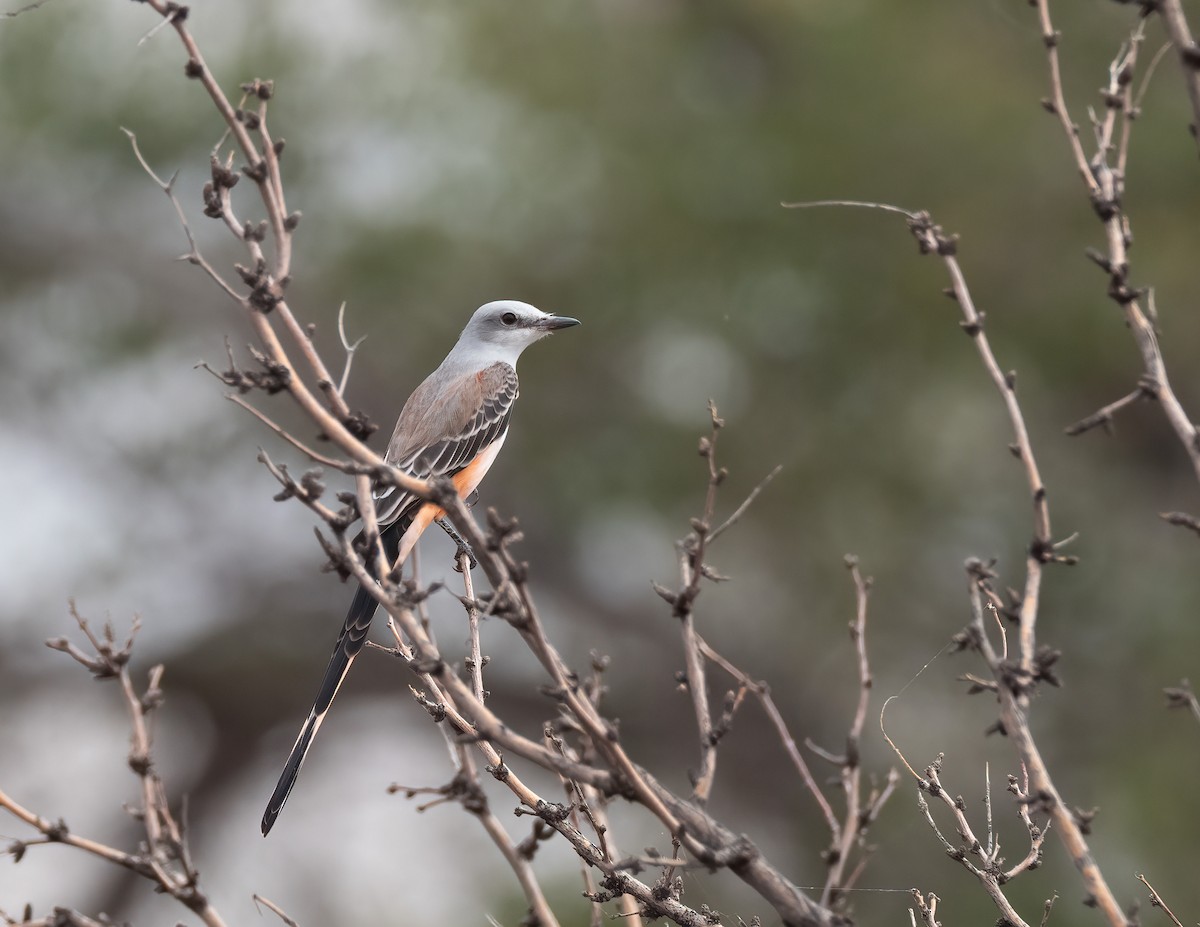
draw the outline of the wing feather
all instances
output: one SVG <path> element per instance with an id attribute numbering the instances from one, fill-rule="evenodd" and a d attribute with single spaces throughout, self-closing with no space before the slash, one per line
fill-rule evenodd
<path id="1" fill-rule="evenodd" d="M 403 409 L 385 457 L 390 464 L 411 475 L 423 479 L 453 475 L 468 466 L 480 452 L 506 432 L 513 407 L 520 391 L 516 371 L 509 364 L 497 363 L 481 371 L 447 379 L 437 371 L 413 393 Z M 416 497 L 389 485 L 376 492 L 377 516 L 381 527 L 395 522 L 421 501 Z"/>

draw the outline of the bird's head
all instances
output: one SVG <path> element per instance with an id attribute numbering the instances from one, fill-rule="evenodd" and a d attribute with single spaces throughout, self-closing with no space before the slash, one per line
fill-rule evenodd
<path id="1" fill-rule="evenodd" d="M 577 319 L 545 313 L 529 304 L 513 300 L 501 300 L 488 303 L 477 309 L 464 329 L 460 338 L 460 345 L 468 344 L 473 347 L 494 349 L 503 355 L 511 355 L 513 362 L 526 347 L 557 330 L 580 324 Z"/>

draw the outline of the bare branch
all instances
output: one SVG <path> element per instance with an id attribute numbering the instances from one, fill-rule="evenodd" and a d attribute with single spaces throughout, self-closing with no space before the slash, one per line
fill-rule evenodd
<path id="1" fill-rule="evenodd" d="M 40 8 L 50 0 L 34 0 L 34 2 L 29 3 L 15 10 L 0 13 L 0 18 L 5 19 L 11 19 Z"/>
<path id="2" fill-rule="evenodd" d="M 712 530 L 707 540 L 710 545 L 741 518 L 761 493 L 783 469 L 782 465 L 776 465 L 750 493 L 731 515 L 720 525 Z"/>
<path id="3" fill-rule="evenodd" d="M 184 825 L 170 811 L 163 784 L 154 770 L 151 737 L 146 717 L 162 702 L 161 680 L 164 668 L 157 666 L 151 670 L 146 688 L 138 692 L 127 668 L 139 622 L 135 619 L 129 637 L 119 645 L 111 624 L 98 636 L 71 603 L 71 613 L 94 650 L 90 655 L 61 638 L 46 642 L 53 649 L 65 652 L 99 679 L 118 679 L 133 729 L 128 765 L 139 778 L 143 797 L 136 816 L 144 825 L 146 840 L 138 853 L 130 853 L 71 833 L 63 820 L 51 821 L 27 809 L 0 790 L 0 807 L 46 837 L 37 843 L 61 843 L 75 847 L 154 882 L 159 890 L 181 902 L 209 927 L 225 927 L 225 922 L 200 889 L 198 873 L 191 860 Z M 35 841 L 18 842 L 20 856 Z"/>
<path id="4" fill-rule="evenodd" d="M 344 394 L 348 381 L 355 354 L 358 348 L 366 339 L 366 335 L 360 336 L 352 345 L 347 339 L 344 324 L 346 304 L 344 301 L 339 308 L 337 325 L 340 340 L 346 355 L 345 363 L 338 387 L 339 394 Z"/>
<path id="5" fill-rule="evenodd" d="M 1015 875 L 1002 871 L 999 839 L 993 839 L 991 815 L 990 785 L 986 792 L 986 802 L 988 841 L 985 846 L 974 833 L 965 813 L 965 803 L 961 796 L 952 798 L 940 780 L 940 771 L 943 758 L 940 754 L 925 771 L 925 775 L 919 782 L 918 804 L 925 818 L 949 857 L 957 862 L 977 879 L 1007 922 L 1016 925 L 1026 925 L 1009 902 L 1002 888 Z M 934 819 L 925 794 L 938 801 L 950 809 L 961 844 L 954 844 L 943 834 Z M 1040 850 L 1040 831 L 1034 838 Z M 1032 838 L 1036 829 L 1030 828 Z"/>
<path id="6" fill-rule="evenodd" d="M 1167 704 L 1169 708 L 1188 708 L 1198 722 L 1200 722 L 1200 701 L 1190 685 L 1189 681 L 1184 679 L 1178 687 L 1170 687 L 1163 690 L 1167 698 Z"/>
<path id="7" fill-rule="evenodd" d="M 1163 911 L 1176 927 L 1184 927 L 1181 921 L 1166 904 L 1158 893 L 1148 881 L 1143 874 L 1138 873 L 1136 878 L 1145 885 L 1150 893 L 1150 900 L 1153 907 L 1157 907 Z"/>
<path id="8" fill-rule="evenodd" d="M 231 299 L 242 305 L 246 305 L 246 298 L 235 290 L 232 286 L 203 256 L 199 250 L 182 206 L 174 192 L 175 174 L 167 181 L 162 180 L 147 162 L 139 148 L 136 134 L 130 130 L 122 127 L 121 131 L 125 133 L 130 142 L 134 154 L 142 168 L 168 197 L 175 211 L 181 227 L 185 234 L 189 247 L 188 253 L 184 255 L 183 259 L 201 268 Z"/>
<path id="9" fill-rule="evenodd" d="M 850 636 L 854 643 L 857 659 L 859 694 L 857 705 L 847 738 L 845 756 L 840 763 L 840 780 L 846 800 L 846 808 L 843 823 L 834 836 L 834 843 L 828 855 L 829 869 L 820 902 L 827 905 L 834 903 L 846 886 L 844 875 L 855 840 L 859 840 L 871 823 L 871 818 L 864 815 L 862 805 L 861 782 L 860 744 L 873 684 L 866 644 L 866 628 L 867 610 L 872 579 L 862 577 L 856 557 L 849 555 L 844 559 L 853 581 L 855 592 L 855 617 L 849 624 Z"/>
<path id="10" fill-rule="evenodd" d="M 1112 432 L 1111 426 L 1115 413 L 1128 406 L 1142 399 L 1153 398 L 1153 391 L 1145 386 L 1140 386 L 1132 392 L 1110 404 L 1103 407 L 1096 412 L 1065 428 L 1065 433 L 1070 436 L 1077 436 L 1098 427 L 1104 427 L 1106 431 Z"/>
<path id="11" fill-rule="evenodd" d="M 718 653 L 702 638 L 698 644 L 705 657 L 718 665 L 757 697 L 773 726 L 784 748 L 809 792 L 813 796 L 835 839 L 840 833 L 840 825 L 832 808 L 819 787 L 774 701 L 766 684 L 754 680 Z"/>
<path id="12" fill-rule="evenodd" d="M 975 564 L 968 564 L 971 575 L 969 590 L 972 612 L 973 642 L 999 683 L 1000 724 L 1019 755 L 1028 777 L 1028 791 L 1053 821 L 1060 841 L 1070 856 L 1092 899 L 1112 927 L 1127 927 L 1127 919 L 1094 859 L 1076 816 L 1064 802 L 1057 790 L 1030 729 L 1028 719 L 1019 696 L 1014 690 L 1011 671 L 995 651 L 987 636 L 983 616 L 983 596 L 989 592 L 987 576 L 980 573 Z"/>
<path id="13" fill-rule="evenodd" d="M 261 905 L 277 915 L 285 927 L 299 927 L 298 923 L 287 914 L 286 912 L 273 902 L 266 898 L 255 893 L 252 898 L 256 906 Z"/>
<path id="14" fill-rule="evenodd" d="M 1177 50 L 1192 109 L 1193 119 L 1190 129 L 1193 137 L 1200 144 L 1200 101 L 1200 48 L 1196 43 L 1187 21 L 1181 0 L 1159 0 L 1157 8 L 1163 20 L 1173 45 Z"/>
<path id="15" fill-rule="evenodd" d="M 332 469 L 351 474 L 360 474 L 364 472 L 361 466 L 346 460 L 331 458 L 312 449 L 287 432 L 283 427 L 255 407 L 248 403 L 239 396 L 230 394 L 226 398 L 255 416 L 264 425 L 315 462 Z"/>
<path id="16" fill-rule="evenodd" d="M 1058 52 L 1059 35 L 1053 28 L 1048 0 L 1035 0 L 1047 53 L 1053 97 L 1050 109 L 1059 117 L 1094 211 L 1104 227 L 1108 254 L 1091 256 L 1109 277 L 1108 295 L 1121 308 L 1142 358 L 1144 373 L 1139 387 L 1157 399 L 1200 479 L 1200 435 L 1170 385 L 1155 326 L 1140 304 L 1141 292 L 1129 286 L 1131 230 L 1122 206 L 1125 183 L 1128 123 L 1137 115 L 1131 88 L 1141 30 L 1140 23 L 1110 68 L 1109 86 L 1104 90 L 1109 125 L 1120 110 L 1126 131 L 1116 169 L 1109 164 L 1107 139 L 1111 137 L 1111 130 L 1100 139 L 1095 157 L 1089 162 L 1083 150 L 1077 127 L 1072 123 L 1063 92 Z M 1195 51 L 1178 0 L 1169 0 L 1161 5 L 1169 29 L 1179 30 L 1172 37 L 1182 56 Z M 1185 58 L 1184 65 L 1189 77 L 1189 92 L 1200 87 L 1200 77 L 1194 65 L 1189 67 Z M 1193 106 L 1199 105 L 1200 97 L 1193 96 Z M 1177 8 L 1178 16 L 1169 7 Z"/>
<path id="17" fill-rule="evenodd" d="M 1177 511 L 1173 512 L 1160 513 L 1160 517 L 1170 524 L 1182 527 L 1200 535 L 1200 518 L 1187 513 Z"/>

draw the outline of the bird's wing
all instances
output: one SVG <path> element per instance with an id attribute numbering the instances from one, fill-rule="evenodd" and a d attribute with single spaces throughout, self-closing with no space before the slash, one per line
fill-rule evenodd
<path id="1" fill-rule="evenodd" d="M 447 379 L 436 373 L 421 384 L 405 404 L 385 456 L 388 463 L 413 476 L 424 479 L 453 475 L 470 464 L 480 452 L 502 436 L 507 430 L 512 409 L 519 394 L 519 382 L 514 368 L 505 363 L 497 363 L 482 370 Z M 401 518 L 420 502 L 418 497 L 390 485 L 378 488 L 375 495 L 378 524 L 385 526 Z"/>

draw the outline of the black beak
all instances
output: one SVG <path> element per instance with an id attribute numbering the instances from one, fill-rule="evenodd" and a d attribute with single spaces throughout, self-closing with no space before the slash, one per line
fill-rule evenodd
<path id="1" fill-rule="evenodd" d="M 576 319 L 562 316 L 550 315 L 538 321 L 537 326 L 547 331 L 554 331 L 582 324 Z"/>

